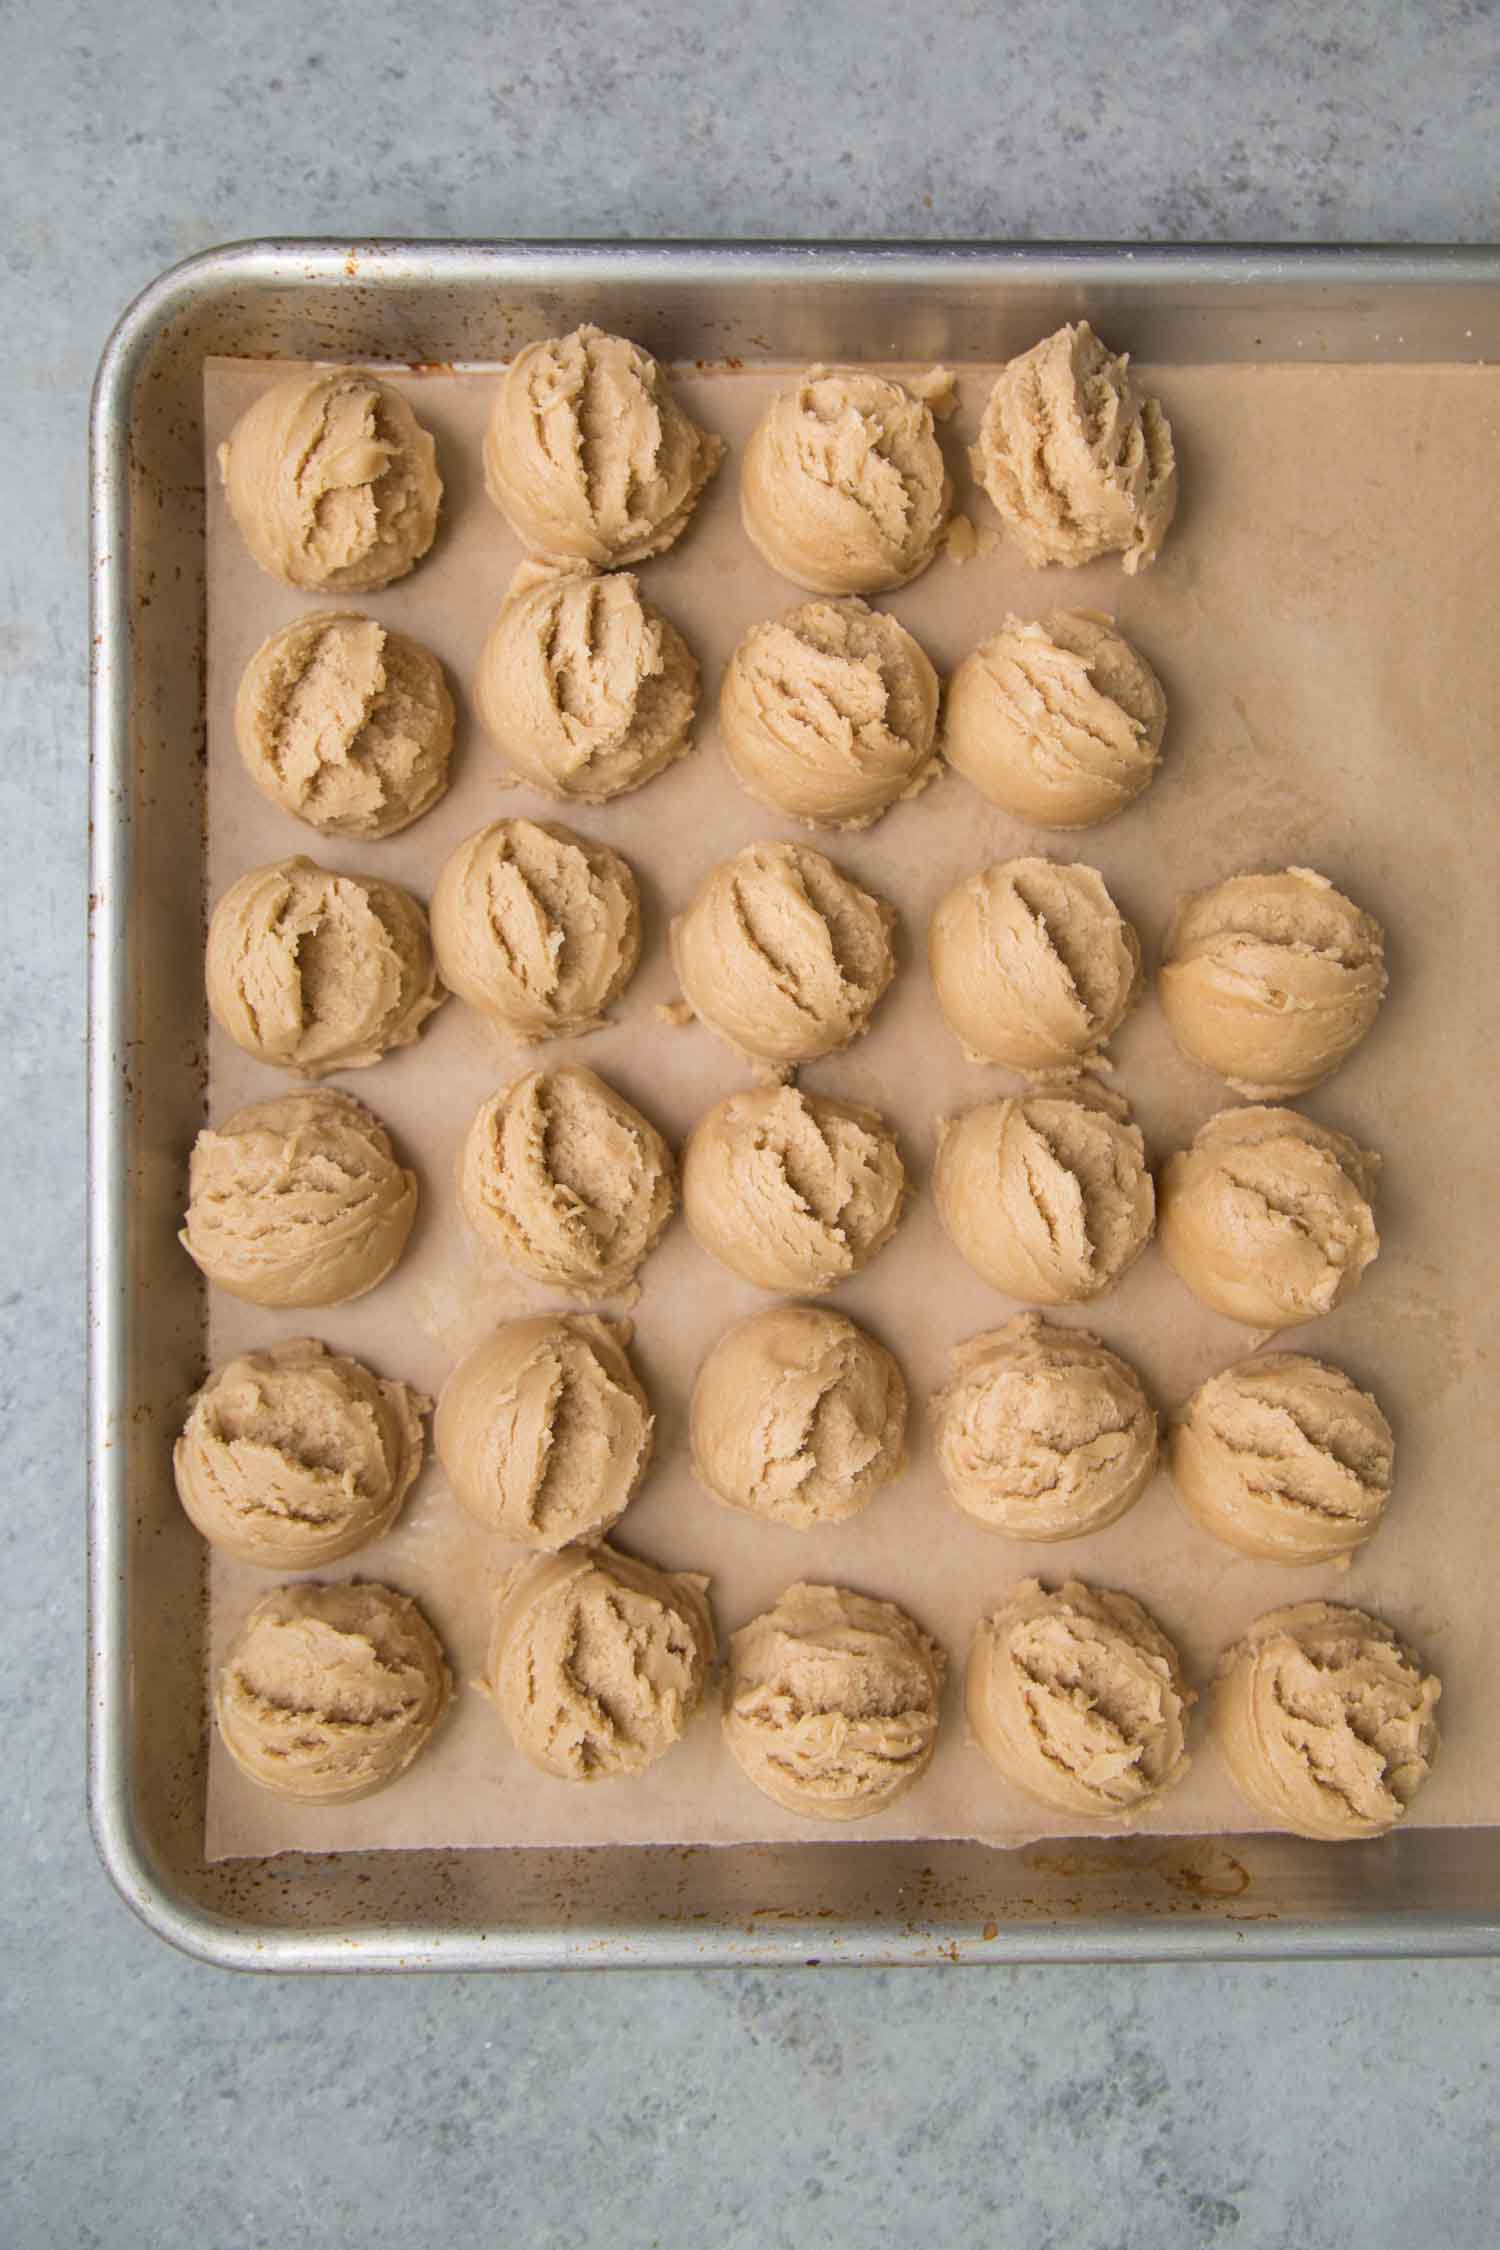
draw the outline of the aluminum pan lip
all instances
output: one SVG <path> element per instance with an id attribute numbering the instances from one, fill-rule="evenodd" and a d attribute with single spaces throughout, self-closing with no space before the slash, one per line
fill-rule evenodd
<path id="1" fill-rule="evenodd" d="M 124 1455 L 111 1434 L 127 1408 L 124 1342 L 128 1303 L 125 1047 L 129 1027 L 125 923 L 131 862 L 128 541 L 130 407 L 135 380 L 158 337 L 177 317 L 241 284 L 420 283 L 777 281 L 880 282 L 927 290 L 958 275 L 977 283 L 1153 288 L 1160 284 L 1273 285 L 1296 295 L 1330 287 L 1500 288 L 1500 247 L 929 243 L 316 239 L 236 241 L 166 270 L 124 311 L 101 356 L 90 412 L 91 813 L 88 1056 L 88 1812 L 97 1850 L 116 1889 L 147 1926 L 189 1955 L 221 1967 L 308 1972 L 429 1969 L 1004 1962 L 1485 1956 L 1500 1953 L 1500 1913 L 1376 1912 L 1355 1920 L 1165 1921 L 1149 1916 L 1006 1923 L 995 1940 L 867 1923 L 783 1922 L 752 1932 L 739 1922 L 714 1929 L 663 1922 L 632 1928 L 586 1923 L 549 1931 L 392 1925 L 356 1936 L 333 1926 L 283 1931 L 230 1920 L 181 1895 L 132 1819 L 126 1715 L 131 1691 L 125 1572 L 128 1508 Z"/>

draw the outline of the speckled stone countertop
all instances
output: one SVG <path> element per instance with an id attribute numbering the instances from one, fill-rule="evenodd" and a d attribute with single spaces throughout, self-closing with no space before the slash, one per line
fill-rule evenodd
<path id="1" fill-rule="evenodd" d="M 0 1882 L 7 1960 L 0 1986 L 0 2239 L 18 2249 L 449 2243 L 786 2250 L 899 2241 L 1124 2250 L 1235 2243 L 1301 2250 L 1493 2243 L 1500 2160 L 1494 2118 L 1500 1965 L 1482 1964 L 698 1974 L 336 1981 L 239 1979 L 180 1960 L 131 1920 L 96 1865 L 82 1815 L 82 1176 L 85 692 L 85 396 L 101 344 L 124 301 L 168 262 L 221 240 L 258 234 L 727 235 L 1474 241 L 1500 238 L 1494 124 L 1500 17 L 1495 1 L 1098 7 L 1047 0 L 717 8 L 697 0 L 598 0 L 587 12 L 525 0 L 286 7 L 259 0 L 60 1 L 0 8 L 0 199 L 7 344 L 0 826 L 13 857 L 3 914 L 3 1533 L 9 1621 L 0 1650 L 10 1823 Z"/>

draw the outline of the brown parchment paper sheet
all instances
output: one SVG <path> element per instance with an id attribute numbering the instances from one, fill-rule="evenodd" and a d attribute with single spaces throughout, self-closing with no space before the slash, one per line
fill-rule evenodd
<path id="1" fill-rule="evenodd" d="M 942 1741 L 929 1773 L 893 1808 L 848 1834 L 1024 1842 L 1070 1826 L 1012 1793 L 965 1738 L 960 1674 L 975 1621 L 1017 1577 L 1078 1575 L 1142 1598 L 1205 1683 L 1219 1650 L 1267 1607 L 1314 1595 L 1369 1605 L 1402 1628 L 1444 1679 L 1442 1757 L 1411 1818 L 1424 1827 L 1500 1820 L 1500 1734 L 1485 1715 L 1495 1614 L 1497 1401 L 1492 1362 L 1500 1044 L 1495 767 L 1500 706 L 1500 370 L 1452 367 L 1201 367 L 1148 370 L 1169 409 L 1182 462 L 1183 505 L 1158 567 L 1134 581 L 1112 564 L 1032 573 L 1004 546 L 959 566 L 945 557 L 888 604 L 946 671 L 1007 613 L 1086 605 L 1112 610 L 1161 672 L 1172 705 L 1161 777 L 1132 811 L 1101 829 L 1048 842 L 948 775 L 865 833 L 815 841 L 900 910 L 900 972 L 865 1039 L 802 1073 L 807 1086 L 879 1105 L 896 1126 L 917 1194 L 894 1243 L 832 1299 L 892 1347 L 912 1386 L 909 1468 L 858 1520 L 802 1535 L 723 1511 L 694 1486 L 686 1457 L 686 1408 L 695 1368 L 712 1338 L 766 1301 L 698 1250 L 679 1216 L 644 1270 L 634 1354 L 658 1415 L 656 1461 L 616 1540 L 664 1566 L 706 1570 L 722 1635 L 741 1625 L 797 1577 L 833 1580 L 900 1602 L 944 1642 L 951 1662 Z M 1373 1035 L 1307 1109 L 1383 1153 L 1380 1258 L 1349 1305 L 1281 1341 L 1332 1358 L 1378 1395 L 1398 1431 L 1398 1489 L 1386 1523 L 1352 1569 L 1287 1572 L 1239 1558 L 1185 1522 L 1162 1476 L 1123 1522 L 1064 1548 L 1016 1545 L 985 1534 L 941 1500 L 923 1408 L 957 1342 L 1016 1310 L 972 1274 L 943 1237 L 926 1187 L 938 1116 L 1014 1086 L 1004 1072 L 966 1063 L 935 1009 L 925 969 L 925 923 L 944 890 L 985 861 L 1039 849 L 1097 864 L 1155 960 L 1174 894 L 1247 867 L 1314 864 L 1380 917 L 1388 930 L 1392 991 Z M 259 574 L 225 512 L 212 450 L 276 369 L 222 361 L 207 368 L 209 895 L 249 867 L 299 850 L 339 869 L 392 875 L 425 896 L 459 839 L 507 811 L 559 818 L 622 849 L 640 875 L 648 920 L 642 966 L 607 1030 L 541 1053 L 587 1060 L 678 1141 L 708 1105 L 747 1080 L 746 1067 L 705 1028 L 658 1023 L 655 1006 L 675 997 L 665 927 L 709 865 L 761 835 L 808 835 L 745 798 L 722 760 L 715 707 L 722 666 L 746 627 L 804 598 L 762 563 L 739 531 L 736 478 L 744 437 L 784 372 L 683 370 L 678 395 L 732 449 L 687 535 L 641 582 L 697 649 L 705 678 L 697 750 L 663 778 L 605 808 L 562 808 L 508 782 L 468 700 L 474 661 L 520 551 L 481 487 L 480 443 L 493 371 L 394 375 L 437 438 L 446 497 L 436 549 L 405 582 L 353 605 L 428 642 L 446 663 L 461 712 L 454 785 L 441 805 L 400 837 L 366 845 L 323 839 L 260 798 L 232 743 L 232 698 L 242 667 L 265 634 L 292 616 L 332 605 Z M 437 1738 L 397 1786 L 351 1807 L 298 1808 L 253 1789 L 213 1743 L 206 1843 L 211 1857 L 373 1847 L 727 1842 L 826 1835 L 764 1800 L 723 1751 L 713 1696 L 681 1744 L 641 1780 L 580 1788 L 528 1768 L 476 1691 L 495 1589 L 516 1553 L 468 1523 L 431 1460 L 395 1532 L 327 1574 L 384 1578 L 420 1598 L 443 1637 L 461 1689 Z M 510 1276 L 469 1234 L 452 1190 L 453 1155 L 478 1103 L 529 1061 L 453 1000 L 401 1055 L 338 1079 L 384 1119 L 422 1180 L 423 1208 L 403 1265 L 366 1300 L 314 1313 L 268 1313 L 210 1290 L 212 1357 L 308 1332 L 434 1394 L 454 1362 L 498 1321 L 563 1302 Z M 1250 1333 L 1198 1307 L 1153 1248 L 1102 1302 L 1058 1317 L 1088 1325 L 1136 1364 L 1162 1409 L 1251 1347 Z M 1175 1053 L 1150 990 L 1115 1043 L 1118 1077 L 1158 1158 L 1232 1096 Z M 1200 1739 L 1192 1771 L 1144 1827 L 1177 1834 L 1255 1826 Z M 969 365 L 945 440 L 964 510 L 993 524 L 964 460 L 994 370 Z M 213 1031 L 211 1115 L 279 1091 L 280 1080 Z M 211 1661 L 271 1578 L 214 1556 L 211 1579 Z"/>

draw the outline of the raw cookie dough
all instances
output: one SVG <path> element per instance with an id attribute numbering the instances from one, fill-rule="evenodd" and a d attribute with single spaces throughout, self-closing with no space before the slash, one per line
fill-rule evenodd
<path id="1" fill-rule="evenodd" d="M 928 567 L 941 545 L 953 495 L 928 404 L 905 387 L 869 369 L 813 366 L 794 385 L 774 398 L 757 424 L 745 451 L 740 490 L 742 521 L 748 538 L 773 569 L 814 593 L 862 594 L 904 586 Z"/>
<path id="2" fill-rule="evenodd" d="M 669 934 L 672 959 L 684 996 L 697 1017 L 746 1056 L 784 1067 L 799 1064 L 842 1048 L 866 1028 L 872 1011 L 895 974 L 891 940 L 895 911 L 840 872 L 823 854 L 806 845 L 759 841 L 708 872 L 684 913 L 672 921 Z"/>
<path id="3" fill-rule="evenodd" d="M 1111 355 L 1086 322 L 1064 326 L 1002 368 L 986 407 L 977 444 L 971 451 L 971 466 L 1029 565 L 1081 565 L 1113 552 L 1121 553 L 1126 573 L 1136 573 L 1153 563 L 1177 506 L 1177 473 L 1170 426 L 1158 399 L 1142 394 L 1129 370 L 1128 355 Z"/>
<path id="4" fill-rule="evenodd" d="M 481 654 L 473 693 L 482 724 L 519 779 L 558 799 L 598 804 L 643 785 L 687 752 L 698 698 L 699 666 L 678 631 L 641 597 L 635 577 L 529 564 L 517 571 Z"/>
<path id="5" fill-rule="evenodd" d="M 597 1029 L 635 971 L 642 943 L 639 895 L 633 871 L 617 853 L 562 826 L 514 818 L 495 822 L 461 843 L 443 867 L 429 909 L 434 947 L 446 985 L 521 1044 L 581 1034 Z"/>
<path id="6" fill-rule="evenodd" d="M 340 1585 L 292 1584 L 273 1591 L 255 1605 L 233 1641 L 216 1683 L 215 1714 L 224 1747 L 248 1779 L 281 1796 L 319 1803 L 345 1802 L 368 1794 L 396 1778 L 422 1750 L 451 1698 L 452 1679 L 437 1637 L 415 1602 L 383 1584 L 362 1582 Z"/>
<path id="7" fill-rule="evenodd" d="M 205 968 L 208 1005 L 223 1031 L 256 1060 L 309 1077 L 374 1064 L 388 1051 L 410 1044 L 446 995 L 438 979 L 426 915 L 410 892 L 378 878 L 338 875 L 299 855 L 246 873 L 221 896 L 209 923 Z"/>
<path id="8" fill-rule="evenodd" d="M 1196 1694 L 1187 1686 L 1177 1650 L 1144 1608 L 1124 1593 L 1091 1588 L 1073 1579 L 1051 1593 L 1032 1578 L 1012 1587 L 1002 1605 L 982 1620 L 975 1634 L 966 1679 L 966 1709 L 976 1740 L 1006 1781 L 1040 1803 L 1074 1818 L 1131 1822 L 1154 1808 L 1187 1770 L 1186 1722 Z"/>
<path id="9" fill-rule="evenodd" d="M 934 1448 L 948 1494 L 961 1510 L 986 1528 L 1013 1539 L 1050 1542 L 1085 1536 L 1118 1520 L 1139 1499 L 1155 1472 L 1158 1450 L 1157 1418 L 1134 1371 L 1087 1330 L 1054 1326 L 1028 1313 L 956 1347 L 950 1381 L 930 1402 Z"/>
<path id="10" fill-rule="evenodd" d="M 893 1234 L 907 1196 L 905 1171 L 891 1131 L 877 1111 L 783 1086 L 770 1086 L 732 1095 L 709 1111 L 692 1132 L 683 1152 L 683 1210 L 698 1245 L 734 1273 L 761 1288 L 787 1294 L 821 1294 L 866 1265 Z"/>
<path id="11" fill-rule="evenodd" d="M 787 1588 L 774 1607 L 731 1636 L 724 1688 L 723 1726 L 726 1745 L 749 1780 L 772 1800 L 794 1814 L 835 1822 L 865 1818 L 888 1807 L 926 1771 L 936 1744 L 946 1659 L 943 1650 L 897 1606 L 830 1585 L 798 1583 Z"/>
<path id="12" fill-rule="evenodd" d="M 382 1381 L 357 1360 L 333 1353 L 315 1339 L 297 1339 L 238 1356 L 215 1370 L 195 1397 L 174 1451 L 175 1482 L 183 1507 L 203 1537 L 235 1559 L 264 1568 L 305 1571 L 342 1558 L 390 1529 L 423 1462 L 422 1417 L 432 1402 L 399 1381 Z"/>
<path id="13" fill-rule="evenodd" d="M 360 614 L 322 612 L 293 621 L 270 635 L 251 658 L 237 690 L 234 719 L 237 748 L 254 782 L 273 803 L 324 834 L 375 840 L 401 831 L 432 806 L 447 790 L 455 722 L 454 706 L 439 659 L 418 643 Z"/>
<path id="14" fill-rule="evenodd" d="M 928 962 L 941 1011 L 971 1060 L 997 1062 L 1033 1077 L 1071 1076 L 1095 1059 L 1133 1005 L 1141 985 L 1141 948 L 1133 926 L 1121 916 L 1099 873 L 1088 864 L 1061 865 L 1042 858 L 1021 858 L 988 866 L 951 889 L 937 908 L 928 932 Z"/>
<path id="15" fill-rule="evenodd" d="M 1393 1434 L 1377 1403 L 1337 1368 L 1292 1352 L 1246 1358 L 1207 1380 L 1171 1418 L 1166 1455 L 1173 1488 L 1186 1513 L 1210 1534 L 1256 1559 L 1295 1565 L 1334 1561 L 1351 1554 L 1376 1530 L 1391 1493 L 1394 1462 Z"/>
<path id="16" fill-rule="evenodd" d="M 188 1209 L 180 1240 L 208 1279 L 248 1302 L 279 1307 L 333 1306 L 371 1291 L 397 1265 L 418 1209 L 417 1177 L 398 1163 L 386 1130 L 362 1103 L 341 1092 L 321 1090 L 291 1094 L 247 1106 L 217 1128 L 205 1127 L 197 1137 L 190 1161 Z"/>
<path id="17" fill-rule="evenodd" d="M 904 1466 L 907 1393 L 899 1368 L 889 1352 L 852 1321 L 826 1307 L 779 1303 L 732 1328 L 714 1346 L 699 1370 L 691 1401 L 690 1430 L 693 1471 L 702 1487 L 723 1504 L 797 1531 L 844 1521 L 859 1513 Z"/>
<path id="18" fill-rule="evenodd" d="M 551 1550 L 604 1533 L 620 1517 L 640 1482 L 651 1453 L 653 1417 L 625 1350 L 630 1329 L 591 1316 L 571 1315 L 509 1322 L 462 1359 L 441 1390 L 434 1427 L 434 1447 L 458 1502 L 484 1527 L 530 1547 Z"/>
<path id="19" fill-rule="evenodd" d="M 1370 1199 L 1380 1159 L 1344 1136 L 1289 1109 L 1257 1106 L 1219 1112 L 1200 1129 L 1189 1149 L 1172 1155 L 1161 1169 L 1160 1245 L 1168 1263 L 1200 1301 L 1230 1318 L 1264 1330 L 1280 1330 L 1327 1314 L 1351 1293 L 1380 1248 Z"/>
<path id="20" fill-rule="evenodd" d="M 604 1298 L 626 1289 L 665 1228 L 675 1203 L 675 1176 L 671 1152 L 654 1126 L 593 1072 L 579 1065 L 564 1065 L 519 1076 L 481 1107 L 466 1137 L 460 1158 L 459 1189 L 462 1208 L 478 1235 L 512 1266 L 540 1281 L 584 1298 Z"/>
<path id="21" fill-rule="evenodd" d="M 1090 1301 L 1114 1285 L 1147 1244 L 1154 1226 L 1155 1198 L 1139 1128 L 1099 1102 L 1048 1094 L 986 1103 L 942 1124 L 932 1186 L 940 1218 L 957 1251 L 991 1286 L 1027 1304 L 1052 1305 Z"/>
<path id="22" fill-rule="evenodd" d="M 435 443 L 400 392 L 367 372 L 346 368 L 292 374 L 271 386 L 242 414 L 217 457 L 230 511 L 260 568 L 296 588 L 353 592 L 376 590 L 407 574 L 433 544 L 443 486 L 437 469 Z"/>
<path id="23" fill-rule="evenodd" d="M 1257 1100 L 1299 1095 L 1335 1071 L 1371 1029 L 1387 986 L 1381 926 L 1316 872 L 1294 866 L 1281 872 L 1235 876 L 1180 901 L 1168 934 L 1157 986 L 1162 1006 L 1179 1047 Z"/>
<path id="24" fill-rule="evenodd" d="M 485 480 L 490 497 L 531 553 L 558 561 L 578 560 L 603 568 L 642 561 L 668 549 L 680 535 L 724 453 L 724 441 L 695 425 L 674 401 L 659 364 L 638 346 L 586 324 L 566 336 L 529 345 L 512 362 L 498 385 L 484 443 Z"/>
<path id="25" fill-rule="evenodd" d="M 1210 1733 L 1236 1789 L 1251 1807 L 1278 1828 L 1332 1843 L 1381 1835 L 1400 1822 L 1435 1760 L 1439 1738 L 1435 1714 L 1441 1685 L 1384 1622 L 1356 1609 L 1313 1600 L 1264 1614 L 1220 1660 L 1210 1707 Z"/>
<path id="26" fill-rule="evenodd" d="M 1107 616 L 1091 611 L 1057 611 L 1033 623 L 1007 615 L 999 631 L 964 659 L 948 682 L 943 715 L 943 753 L 948 763 L 993 803 L 1014 816 L 1050 830 L 1077 830 L 1109 819 L 1134 801 L 1156 776 L 1168 707 L 1161 683 L 1150 666 Z"/>
<path id="27" fill-rule="evenodd" d="M 899 800 L 915 795 L 933 776 L 940 685 L 932 664 L 910 634 L 893 618 L 853 598 L 815 600 L 751 629 L 731 656 L 721 687 L 720 716 L 727 758 L 741 785 L 755 799 L 809 824 L 851 828 L 867 826 Z"/>
<path id="28" fill-rule="evenodd" d="M 602 1545 L 539 1558 L 518 1568 L 503 1592 L 492 1637 L 487 1685 L 512 1742 L 529 1762 L 559 1779 L 586 1782 L 642 1773 L 677 1742 L 699 1705 L 715 1647 L 705 1576 L 667 1573 Z"/>

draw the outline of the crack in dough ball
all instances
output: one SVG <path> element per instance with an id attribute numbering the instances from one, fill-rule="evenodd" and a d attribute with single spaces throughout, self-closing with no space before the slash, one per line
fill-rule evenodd
<path id="1" fill-rule="evenodd" d="M 928 931 L 929 964 L 940 1009 L 971 1060 L 1000 1063 L 1034 1078 L 1074 1076 L 1097 1057 L 1137 999 L 1141 982 L 1141 948 L 1133 926 L 1121 916 L 1098 871 L 1084 864 L 1060 865 L 1039 857 L 992 864 L 958 885 L 941 901 Z"/>
<path id="2" fill-rule="evenodd" d="M 1143 1250 L 1153 1231 L 1156 1201 L 1139 1128 L 1097 1100 L 1033 1094 L 985 1104 L 943 1123 L 932 1183 L 939 1216 L 956 1249 L 990 1286 L 1027 1304 L 1052 1305 L 1090 1301 L 1114 1285 Z"/>

